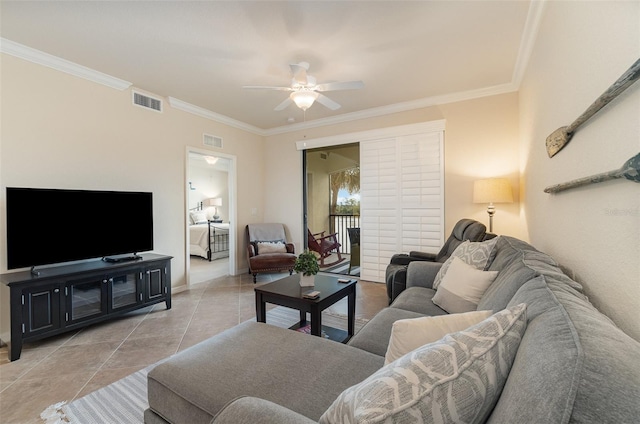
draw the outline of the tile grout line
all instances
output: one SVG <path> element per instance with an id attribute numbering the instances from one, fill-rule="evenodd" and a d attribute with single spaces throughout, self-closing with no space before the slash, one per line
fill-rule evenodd
<path id="1" fill-rule="evenodd" d="M 93 378 L 103 369 L 103 367 L 123 345 L 133 333 L 142 323 L 152 311 L 153 307 L 150 308 L 150 309 L 138 323 L 130 332 L 120 343 L 112 352 L 102 363 L 85 383 L 77 392 L 71 400 L 70 402 L 77 399 L 79 395 Z"/>
<path id="2" fill-rule="evenodd" d="M 8 386 L 1 390 L 0 393 L 4 392 L 20 380 L 27 374 L 61 348 L 63 347 L 72 339 L 78 334 L 84 330 L 81 329 L 70 337 L 70 338 L 61 344 L 57 346 L 55 346 L 53 350 L 38 361 L 31 367 L 27 369 L 23 372 L 18 375 L 15 380 L 11 382 Z M 10 354 L 10 349 L 7 353 Z M 40 348 L 35 348 L 38 349 Z"/>
<path id="3" fill-rule="evenodd" d="M 208 288 L 210 283 L 211 282 L 209 282 L 204 290 L 203 290 L 198 299 L 196 306 L 193 311 L 185 328 L 179 343 L 178 344 L 174 353 L 174 354 L 181 350 L 180 349 L 180 348 L 183 342 L 190 325 L 191 325 L 194 316 L 196 311 L 200 305 L 200 303 L 204 294 Z M 189 287 L 187 290 L 191 290 Z"/>

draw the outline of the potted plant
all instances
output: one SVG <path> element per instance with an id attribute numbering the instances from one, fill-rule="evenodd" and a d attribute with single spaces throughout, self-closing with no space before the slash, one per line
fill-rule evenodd
<path id="1" fill-rule="evenodd" d="M 296 260 L 294 265 L 294 269 L 300 276 L 300 285 L 304 287 L 314 285 L 314 276 L 318 273 L 319 269 L 316 256 L 310 250 L 306 250 L 298 256 Z"/>

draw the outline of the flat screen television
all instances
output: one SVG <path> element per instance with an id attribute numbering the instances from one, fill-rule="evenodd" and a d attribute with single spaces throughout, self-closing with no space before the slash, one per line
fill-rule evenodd
<path id="1" fill-rule="evenodd" d="M 123 255 L 132 255 L 153 249 L 153 218 L 152 193 L 144 192 L 78 190 L 6 187 L 7 260 L 8 269 L 29 267 L 87 259 Z"/>

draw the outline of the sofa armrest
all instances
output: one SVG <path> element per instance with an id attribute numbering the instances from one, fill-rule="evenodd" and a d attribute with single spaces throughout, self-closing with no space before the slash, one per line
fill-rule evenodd
<path id="1" fill-rule="evenodd" d="M 423 252 L 417 251 L 410 251 L 409 256 L 415 260 L 428 261 L 434 262 L 436 259 L 436 254 L 432 253 Z"/>
<path id="2" fill-rule="evenodd" d="M 316 422 L 296 412 L 275 403 L 259 398 L 246 396 L 238 398 L 227 404 L 212 420 L 210 424 L 248 424 L 259 423 L 290 424 L 316 424 Z"/>
<path id="3" fill-rule="evenodd" d="M 406 287 L 418 287 L 433 288 L 433 282 L 438 272 L 443 264 L 438 262 L 415 261 L 410 263 L 407 270 L 406 283 Z"/>
<path id="4" fill-rule="evenodd" d="M 414 261 L 434 261 L 436 255 L 434 254 L 423 252 L 413 251 L 408 254 L 394 254 L 390 260 L 390 264 L 397 265 L 405 265 L 405 266 Z"/>

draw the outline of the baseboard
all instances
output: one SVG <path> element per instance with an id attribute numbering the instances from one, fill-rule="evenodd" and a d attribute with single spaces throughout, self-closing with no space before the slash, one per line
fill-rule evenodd
<path id="1" fill-rule="evenodd" d="M 5 347 L 10 341 L 10 334 L 8 333 L 2 333 L 4 334 L 0 334 L 0 347 Z"/>

